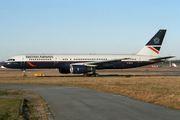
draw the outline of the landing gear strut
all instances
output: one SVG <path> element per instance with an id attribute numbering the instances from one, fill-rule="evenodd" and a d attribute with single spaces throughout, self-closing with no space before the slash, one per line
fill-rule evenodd
<path id="1" fill-rule="evenodd" d="M 21 71 L 23 71 L 22 75 L 23 73 L 23 77 L 27 77 L 26 73 L 24 72 L 26 72 L 25 69 L 21 69 Z"/>

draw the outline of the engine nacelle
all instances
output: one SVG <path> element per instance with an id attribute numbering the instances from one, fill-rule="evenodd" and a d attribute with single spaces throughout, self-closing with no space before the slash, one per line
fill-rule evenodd
<path id="1" fill-rule="evenodd" d="M 70 70 L 63 69 L 59 69 L 59 73 L 66 73 L 64 74 L 70 73 Z"/>
<path id="2" fill-rule="evenodd" d="M 70 72 L 73 74 L 78 74 L 85 73 L 92 72 L 92 67 L 89 67 L 81 65 L 71 65 L 70 68 Z"/>

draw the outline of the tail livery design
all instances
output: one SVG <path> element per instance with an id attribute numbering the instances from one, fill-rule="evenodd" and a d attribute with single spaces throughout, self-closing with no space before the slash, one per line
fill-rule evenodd
<path id="1" fill-rule="evenodd" d="M 145 55 L 154 56 L 158 56 L 162 43 L 166 32 L 166 30 L 159 30 L 150 40 L 137 54 L 140 55 Z"/>

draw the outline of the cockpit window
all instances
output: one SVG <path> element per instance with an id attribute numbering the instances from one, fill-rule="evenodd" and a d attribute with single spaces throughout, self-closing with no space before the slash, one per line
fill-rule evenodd
<path id="1" fill-rule="evenodd" d="M 15 61 L 15 59 L 9 59 L 6 61 Z"/>

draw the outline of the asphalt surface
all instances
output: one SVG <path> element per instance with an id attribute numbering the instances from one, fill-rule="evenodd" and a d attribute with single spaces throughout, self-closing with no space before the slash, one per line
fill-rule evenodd
<path id="1" fill-rule="evenodd" d="M 122 76 L 128 76 L 126 75 L 119 75 L 116 73 L 127 73 L 125 74 L 129 73 L 129 75 L 136 73 L 164 73 L 162 74 L 157 75 L 155 74 L 156 75 L 151 74 L 152 77 L 153 76 L 180 76 L 180 67 L 176 67 L 178 68 L 150 68 L 144 69 L 146 68 L 141 68 L 141 69 L 140 71 L 136 69 L 140 69 L 140 68 L 135 68 L 128 70 L 129 71 L 124 70 L 118 71 L 120 70 L 97 70 L 97 73 L 99 73 L 99 77 L 105 77 L 109 76 L 107 77 Z M 45 70 L 41 69 L 27 69 L 26 72 L 36 71 L 40 72 L 44 71 L 45 72 L 56 72 L 56 73 L 60 71 L 53 69 L 47 70 L 46 68 Z M 83 77 L 83 75 L 81 74 L 76 74 L 69 76 L 68 74 L 67 76 L 65 75 L 61 76 L 63 75 L 59 74 L 59 77 L 65 77 L 63 76 L 70 77 Z M 0 69 L 0 71 L 9 71 L 13 72 L 18 71 L 21 73 L 22 72 L 18 69 Z M 148 75 L 133 75 L 134 77 L 139 76 L 137 77 L 142 76 L 150 76 L 150 75 L 146 74 Z M 113 74 L 101 75 L 101 73 L 108 73 L 106 72 L 111 73 L 112 73 Z M 55 77 L 53 76 L 48 76 L 51 77 Z M 163 69 L 168 69 L 166 70 Z M 154 71 L 151 71 L 152 70 Z"/>
<path id="2" fill-rule="evenodd" d="M 180 119 L 180 111 L 175 110 L 157 105 L 132 99 L 122 96 L 110 93 L 94 90 L 82 88 L 75 87 L 55 86 L 51 86 L 29 85 L 18 85 L 4 84 L 0 84 L 0 89 L 15 89 L 24 91 L 28 91 L 33 93 L 38 94 L 44 99 L 50 108 L 55 120 L 111 120 L 153 120 L 171 120 L 169 119 L 178 120 Z"/>

